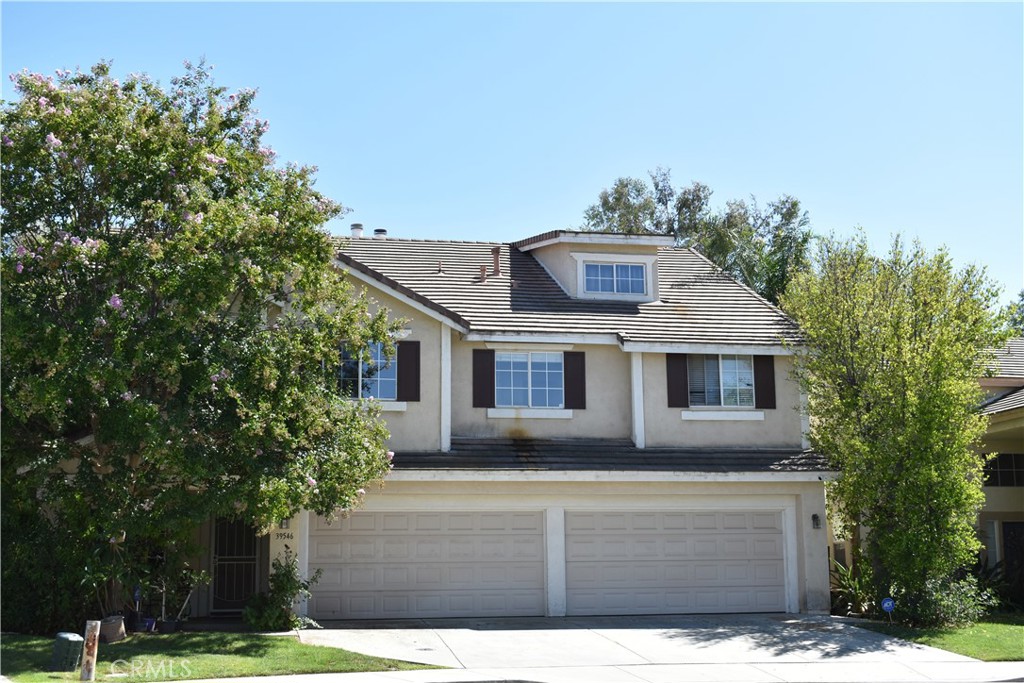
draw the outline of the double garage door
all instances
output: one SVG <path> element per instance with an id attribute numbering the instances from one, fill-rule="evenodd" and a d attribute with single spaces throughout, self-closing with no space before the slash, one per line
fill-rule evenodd
<path id="1" fill-rule="evenodd" d="M 309 570 L 323 570 L 310 602 L 310 617 L 321 619 L 535 616 L 545 615 L 550 590 L 563 590 L 568 615 L 759 612 L 785 611 L 783 535 L 780 511 L 719 510 L 683 511 L 565 511 L 563 538 L 546 538 L 544 511 L 386 512 L 357 512 L 330 525 L 320 518 L 310 519 Z M 547 571 L 549 561 L 564 565 L 564 586 L 547 586 L 546 577 L 562 573 Z"/>

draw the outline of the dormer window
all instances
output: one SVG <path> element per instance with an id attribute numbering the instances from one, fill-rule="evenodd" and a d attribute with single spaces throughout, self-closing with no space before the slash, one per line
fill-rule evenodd
<path id="1" fill-rule="evenodd" d="M 584 263 L 584 269 L 585 293 L 646 294 L 646 268 L 644 264 L 619 263 Z"/>
<path id="2" fill-rule="evenodd" d="M 653 301 L 656 297 L 656 284 L 654 278 L 658 255 L 590 252 L 571 252 L 571 257 L 576 261 L 577 287 L 571 294 L 578 298 L 587 299 L 622 300 L 640 302 Z"/>

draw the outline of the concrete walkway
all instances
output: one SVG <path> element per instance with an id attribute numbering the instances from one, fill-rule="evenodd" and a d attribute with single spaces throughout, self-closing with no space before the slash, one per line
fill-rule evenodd
<path id="1" fill-rule="evenodd" d="M 899 640 L 853 626 L 845 620 L 826 616 L 786 615 L 559 618 L 555 619 L 455 619 L 384 622 L 327 622 L 321 631 L 301 631 L 300 640 L 377 656 L 449 667 L 443 670 L 259 678 L 260 683 L 339 683 L 462 683 L 490 681 L 557 683 L 674 683 L 678 681 L 748 681 L 752 682 L 805 681 L 1024 681 L 1024 662 L 986 663 L 952 653 Z"/>

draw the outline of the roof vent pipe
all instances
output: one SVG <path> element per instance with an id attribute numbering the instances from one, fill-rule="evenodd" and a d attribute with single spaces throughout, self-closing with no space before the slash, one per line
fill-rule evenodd
<path id="1" fill-rule="evenodd" d="M 482 282 L 486 281 L 487 277 L 487 269 L 486 265 L 480 265 L 480 278 L 481 282 Z"/>
<path id="2" fill-rule="evenodd" d="M 363 225 L 360 223 L 351 223 L 351 236 L 354 238 L 361 238 L 363 235 Z"/>
<path id="3" fill-rule="evenodd" d="M 374 231 L 374 239 L 387 239 L 387 229 L 383 228 L 375 228 Z"/>
<path id="4" fill-rule="evenodd" d="M 493 264 L 493 276 L 500 276 L 501 274 L 500 260 L 501 246 L 496 246 L 492 248 Z"/>

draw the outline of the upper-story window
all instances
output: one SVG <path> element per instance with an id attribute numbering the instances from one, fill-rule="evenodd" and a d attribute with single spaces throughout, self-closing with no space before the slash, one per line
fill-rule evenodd
<path id="1" fill-rule="evenodd" d="M 985 474 L 984 485 L 989 487 L 1000 486 L 1011 486 L 1024 487 L 1024 454 L 1018 453 L 1004 453 L 997 456 L 985 464 Z"/>
<path id="2" fill-rule="evenodd" d="M 622 263 L 584 263 L 584 271 L 585 293 L 646 294 L 646 268 L 644 264 Z"/>
<path id="3" fill-rule="evenodd" d="M 501 407 L 563 408 L 564 404 L 563 356 L 561 352 L 496 352 L 494 356 L 495 378 L 495 407 Z"/>
<path id="4" fill-rule="evenodd" d="M 749 355 L 736 355 L 688 354 L 687 359 L 687 375 L 690 406 L 720 406 L 753 407 L 755 403 L 753 357 Z"/>
<path id="5" fill-rule="evenodd" d="M 575 289 L 566 289 L 575 297 L 585 299 L 643 302 L 655 301 L 657 293 L 657 254 L 633 254 L 590 252 L 571 252 L 570 256 L 575 261 L 576 281 Z"/>
<path id="6" fill-rule="evenodd" d="M 368 362 L 362 362 L 347 348 L 343 350 L 340 373 L 341 393 L 350 398 L 374 398 L 379 400 L 392 401 L 398 399 L 398 358 L 389 358 L 384 354 L 382 343 L 374 342 L 368 346 L 371 358 Z"/>

